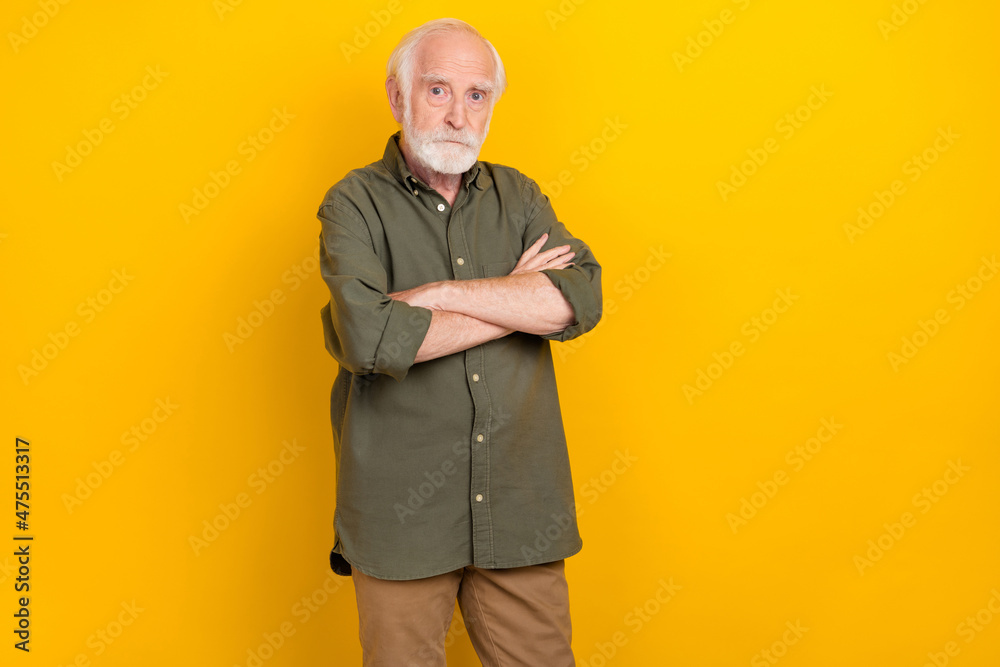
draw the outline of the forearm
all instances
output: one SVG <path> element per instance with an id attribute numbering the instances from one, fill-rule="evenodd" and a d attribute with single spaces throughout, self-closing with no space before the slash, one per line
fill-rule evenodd
<path id="1" fill-rule="evenodd" d="M 562 293 L 543 272 L 528 272 L 504 277 L 446 282 L 444 289 L 445 296 L 441 306 L 446 310 L 459 313 L 503 327 L 532 334 L 545 335 L 561 331 L 575 321 L 573 309 Z"/>
<path id="2" fill-rule="evenodd" d="M 538 251 L 549 236 L 543 233 L 522 255 L 512 272 L 507 276 L 481 279 L 436 281 L 404 290 L 388 293 L 391 298 L 434 311 L 457 313 L 510 330 L 545 336 L 560 333 L 577 322 L 573 306 L 543 270 L 567 268 L 574 254 L 568 245 L 556 246 L 545 251 Z"/>
<path id="3" fill-rule="evenodd" d="M 512 332 L 512 329 L 455 312 L 439 310 L 432 310 L 431 323 L 415 357 L 415 363 L 426 361 L 458 352 L 504 336 Z"/>

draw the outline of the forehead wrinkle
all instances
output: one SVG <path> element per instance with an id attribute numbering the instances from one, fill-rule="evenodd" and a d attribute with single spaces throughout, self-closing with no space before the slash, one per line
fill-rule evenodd
<path id="1" fill-rule="evenodd" d="M 491 76 L 493 68 L 492 60 L 482 53 L 483 57 L 465 58 L 456 55 L 431 52 L 423 52 L 420 61 L 425 71 L 443 70 L 487 77 Z"/>

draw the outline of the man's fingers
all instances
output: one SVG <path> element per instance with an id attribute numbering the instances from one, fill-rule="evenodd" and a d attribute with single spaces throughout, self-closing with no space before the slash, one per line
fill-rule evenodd
<path id="1" fill-rule="evenodd" d="M 572 265 L 571 259 L 575 256 L 575 252 L 570 250 L 571 246 L 567 244 L 554 247 L 543 252 L 539 251 L 549 237 L 547 233 L 540 236 L 522 255 L 509 275 L 549 269 L 561 269 Z"/>
<path id="2" fill-rule="evenodd" d="M 567 250 L 568 246 L 555 248 L 538 255 L 528 262 L 524 268 L 528 270 L 539 270 L 543 268 L 551 268 L 552 265 L 565 262 L 572 258 L 575 253 Z"/>
<path id="3" fill-rule="evenodd" d="M 535 270 L 551 261 L 567 255 L 571 256 L 573 253 L 569 251 L 569 246 L 565 245 L 549 249 L 534 256 L 525 263 L 522 268 L 529 270 Z"/>
<path id="4" fill-rule="evenodd" d="M 538 252 L 541 247 L 548 238 L 548 234 L 546 232 L 530 246 L 522 255 L 519 259 L 514 269 L 520 268 L 538 254 Z"/>
<path id="5" fill-rule="evenodd" d="M 567 254 L 554 259 L 544 265 L 538 269 L 551 269 L 555 268 L 558 269 L 565 268 L 573 263 L 569 260 L 571 260 L 574 254 L 575 253 L 567 253 Z"/>
<path id="6" fill-rule="evenodd" d="M 565 255 L 571 256 L 576 253 L 571 252 L 569 244 L 563 246 L 559 246 L 538 254 L 535 259 L 541 262 L 547 262 Z"/>
<path id="7" fill-rule="evenodd" d="M 559 269 L 566 268 L 574 263 L 570 261 L 576 253 L 570 252 L 566 252 L 546 261 L 540 261 L 538 257 L 534 258 L 523 266 L 517 267 L 511 271 L 509 275 L 540 271 L 547 269 Z"/>
<path id="8" fill-rule="evenodd" d="M 538 251 L 548 238 L 548 233 L 543 233 L 532 245 L 528 250 L 533 250 L 536 254 Z"/>

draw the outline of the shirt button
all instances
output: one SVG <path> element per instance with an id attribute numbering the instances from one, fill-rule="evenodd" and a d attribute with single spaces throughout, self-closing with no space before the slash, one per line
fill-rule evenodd
<path id="1" fill-rule="evenodd" d="M 484 438 L 485 437 L 481 434 L 478 434 L 476 438 L 477 442 L 483 442 Z"/>
<path id="2" fill-rule="evenodd" d="M 475 496 L 477 502 L 481 502 L 483 500 L 484 496 L 481 494 L 477 494 L 476 497 Z"/>
<path id="3" fill-rule="evenodd" d="M 445 205 L 443 204 L 438 204 L 437 209 L 440 211 L 444 211 L 445 209 Z"/>
<path id="4" fill-rule="evenodd" d="M 480 378 L 481 377 L 477 374 L 473 374 L 472 377 L 472 378 L 474 382 L 478 382 Z"/>
<path id="5" fill-rule="evenodd" d="M 465 261 L 463 258 L 459 257 L 456 261 L 459 266 L 464 265 Z"/>
<path id="6" fill-rule="evenodd" d="M 419 191 L 415 189 L 412 191 L 415 196 L 419 194 L 418 192 Z"/>

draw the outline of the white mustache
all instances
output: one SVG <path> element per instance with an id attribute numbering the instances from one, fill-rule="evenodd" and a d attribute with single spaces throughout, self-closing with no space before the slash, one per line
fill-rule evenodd
<path id="1" fill-rule="evenodd" d="M 466 133 L 456 134 L 440 131 L 433 134 L 430 140 L 436 142 L 457 142 L 473 149 L 476 145 L 476 141 Z"/>

